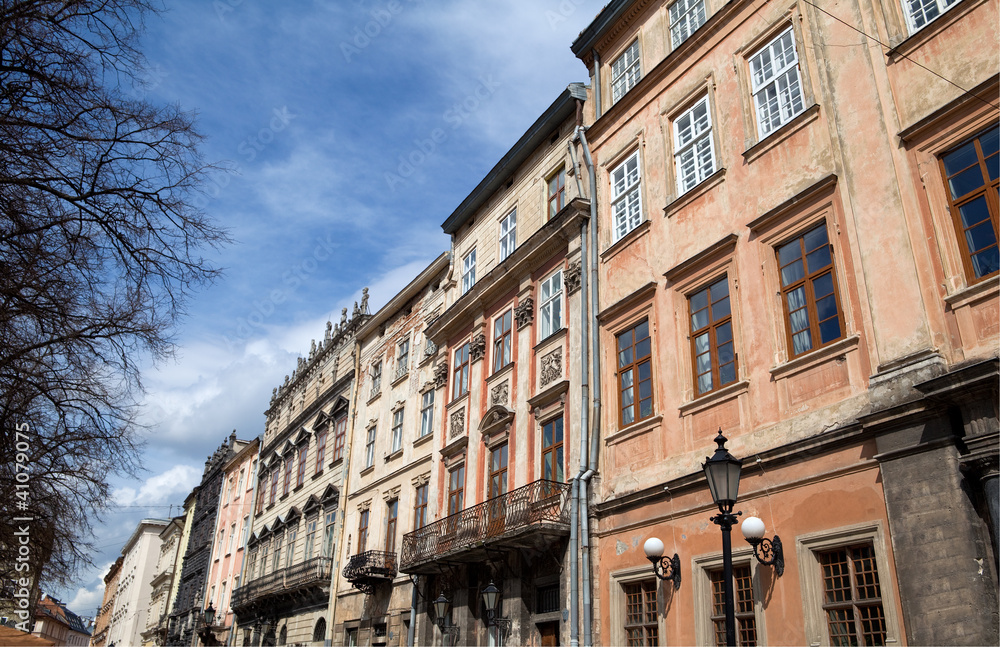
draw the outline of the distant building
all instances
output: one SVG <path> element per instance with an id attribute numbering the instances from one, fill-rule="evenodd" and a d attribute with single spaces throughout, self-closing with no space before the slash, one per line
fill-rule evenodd
<path id="1" fill-rule="evenodd" d="M 97 610 L 94 622 L 94 629 L 89 643 L 91 647 L 107 647 L 109 643 L 108 638 L 108 631 L 112 615 L 115 608 L 115 603 L 118 587 L 118 580 L 122 565 L 123 557 L 119 556 L 109 569 L 108 573 L 104 577 L 104 593 L 101 605 Z"/>
<path id="2" fill-rule="evenodd" d="M 84 619 L 71 611 L 57 599 L 45 594 L 36 606 L 32 634 L 41 638 L 52 641 L 56 644 L 72 647 L 82 647 L 88 645 L 90 637 L 90 632 Z"/>
<path id="3" fill-rule="evenodd" d="M 182 540 L 184 536 L 184 524 L 186 517 L 182 515 L 174 518 L 160 533 L 160 549 L 153 577 L 150 582 L 151 590 L 147 614 L 146 629 L 142 632 L 143 646 L 148 647 L 165 644 L 167 632 L 168 614 L 176 589 L 173 585 L 177 574 L 176 568 L 179 562 L 179 557 L 182 553 Z"/>
<path id="4" fill-rule="evenodd" d="M 229 632 L 233 625 L 234 617 L 230 605 L 232 592 L 240 586 L 245 550 L 252 522 L 254 485 L 256 477 L 260 439 L 254 439 L 236 453 L 223 467 L 223 472 L 210 569 L 206 586 L 208 602 L 215 611 L 214 629 L 215 639 L 223 643 L 228 643 L 230 639 Z"/>
<path id="5" fill-rule="evenodd" d="M 142 641 L 141 633 L 146 630 L 146 619 L 152 588 L 150 584 L 153 577 L 160 552 L 160 532 L 170 524 L 170 520 L 150 519 L 142 519 L 122 550 L 122 561 L 117 577 L 114 605 L 108 622 L 106 644 L 123 645 L 140 645 Z"/>
<path id="6" fill-rule="evenodd" d="M 323 644 L 330 636 L 329 601 L 337 580 L 337 558 L 343 521 L 341 510 L 343 483 L 349 450 L 348 439 L 355 374 L 355 332 L 368 318 L 366 294 L 349 319 L 346 307 L 338 324 L 329 323 L 320 343 L 313 342 L 307 356 L 299 358 L 297 367 L 274 392 L 267 410 L 264 434 L 260 449 L 253 520 L 240 587 L 233 592 L 231 606 L 236 618 L 234 644 L 245 645 Z"/>
<path id="7" fill-rule="evenodd" d="M 435 441 L 444 436 L 440 385 L 435 382 L 434 361 L 439 349 L 424 334 L 427 324 L 443 312 L 449 255 L 442 254 L 359 328 L 356 335 L 360 369 L 355 388 L 355 408 L 347 464 L 344 541 L 340 549 L 343 567 L 332 608 L 334 644 L 405 644 L 409 630 L 414 629 L 413 603 L 421 594 L 399 567 L 404 533 L 420 529 L 438 517 L 439 503 L 432 494 L 437 478 Z"/>
<path id="8" fill-rule="evenodd" d="M 234 430 L 228 438 L 206 461 L 201 482 L 192 492 L 193 508 L 186 502 L 185 506 L 189 511 L 190 519 L 185 528 L 187 539 L 180 570 L 178 590 L 169 615 L 167 645 L 193 645 L 198 639 L 197 632 L 204 627 L 204 611 L 208 604 L 206 586 L 210 568 L 224 467 L 249 441 L 238 440 Z"/>

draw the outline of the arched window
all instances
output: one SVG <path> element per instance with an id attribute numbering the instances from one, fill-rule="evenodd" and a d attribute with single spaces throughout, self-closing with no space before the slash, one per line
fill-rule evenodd
<path id="1" fill-rule="evenodd" d="M 287 624 L 281 628 L 278 639 L 277 645 L 282 646 L 286 645 L 287 641 Z"/>
<path id="2" fill-rule="evenodd" d="M 326 623 L 325 618 L 319 618 L 316 623 L 313 634 L 312 638 L 313 642 L 324 642 L 326 633 Z"/>

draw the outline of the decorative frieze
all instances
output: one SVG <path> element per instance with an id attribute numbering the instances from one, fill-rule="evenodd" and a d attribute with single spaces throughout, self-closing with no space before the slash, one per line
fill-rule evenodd
<path id="1" fill-rule="evenodd" d="M 466 421 L 466 412 L 464 407 L 452 413 L 450 417 L 449 434 L 449 438 L 454 438 L 464 433 Z"/>
<path id="2" fill-rule="evenodd" d="M 562 358 L 563 354 L 561 346 L 541 358 L 540 386 L 544 387 L 550 383 L 562 377 Z"/>
<path id="3" fill-rule="evenodd" d="M 534 308 L 533 299 L 530 295 L 525 297 L 524 297 L 514 311 L 515 318 L 518 329 L 533 323 L 534 315 Z"/>
<path id="4" fill-rule="evenodd" d="M 420 487 L 429 483 L 430 477 L 430 473 L 425 473 L 412 478 L 411 482 L 414 488 Z"/>
<path id="5" fill-rule="evenodd" d="M 490 406 L 499 405 L 507 405 L 509 398 L 509 381 L 505 381 L 493 387 L 490 394 Z"/>
<path id="6" fill-rule="evenodd" d="M 469 355 L 470 353 L 470 361 L 474 363 L 484 358 L 486 353 L 486 336 L 482 333 L 480 333 L 471 340 Z"/>
<path id="7" fill-rule="evenodd" d="M 571 295 L 580 290 L 581 286 L 582 273 L 582 266 L 580 261 L 573 261 L 564 273 L 564 282 L 566 286 L 567 293 Z"/>
<path id="8" fill-rule="evenodd" d="M 401 487 L 398 485 L 383 492 L 383 500 L 388 503 L 393 500 L 398 500 L 400 495 Z"/>

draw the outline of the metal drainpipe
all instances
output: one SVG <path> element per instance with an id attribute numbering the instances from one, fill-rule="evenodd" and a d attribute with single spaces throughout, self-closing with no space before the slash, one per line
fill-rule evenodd
<path id="1" fill-rule="evenodd" d="M 417 615 L 418 594 L 419 576 L 416 576 L 411 582 L 411 600 L 410 621 L 408 626 L 407 639 L 407 643 L 408 647 L 413 647 L 415 643 L 415 626 Z"/>
<path id="2" fill-rule="evenodd" d="M 602 114 L 601 89 L 600 74 L 600 62 L 599 55 L 596 50 L 592 50 L 593 62 L 595 109 L 595 120 L 600 118 Z M 591 192 L 594 193 L 594 186 L 591 187 Z"/>
<path id="3" fill-rule="evenodd" d="M 594 394 L 593 399 L 593 429 L 589 429 L 590 444 L 587 470 L 580 478 L 585 493 L 582 499 L 581 519 L 582 555 L 585 642 L 583 647 L 589 647 L 592 643 L 592 602 L 590 589 L 593 579 L 590 572 L 589 511 L 589 498 L 586 494 L 590 479 L 596 471 L 599 446 L 599 437 L 601 406 L 600 392 L 601 386 L 600 371 L 599 338 L 596 319 L 598 306 L 597 277 L 597 266 L 596 173 L 583 127 L 578 127 L 577 131 L 583 148 L 585 162 L 588 168 L 591 195 L 590 206 L 592 227 L 590 229 L 590 257 L 589 261 L 591 277 L 590 295 L 591 299 L 590 320 L 593 329 L 592 342 Z M 587 356 L 588 352 L 582 352 L 583 356 Z"/>

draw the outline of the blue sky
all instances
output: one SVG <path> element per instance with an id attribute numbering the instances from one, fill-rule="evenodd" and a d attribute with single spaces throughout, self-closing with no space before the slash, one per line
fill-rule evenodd
<path id="1" fill-rule="evenodd" d="M 213 258 L 227 273 L 221 281 L 194 297 L 177 332 L 177 359 L 147 371 L 145 475 L 138 481 L 115 480 L 115 502 L 120 506 L 96 528 L 96 567 L 82 574 L 74 587 L 55 593 L 80 615 L 93 616 L 103 594 L 102 577 L 141 518 L 175 515 L 186 494 L 199 482 L 206 458 L 235 428 L 240 439 L 260 435 L 271 392 L 324 330 L 327 319 L 338 321 L 341 307 L 351 307 L 368 285 L 374 312 L 449 245 L 439 226 L 568 83 L 588 80 L 586 68 L 570 53 L 570 44 L 602 8 L 603 0 L 500 0 L 478 3 L 443 0 L 165 0 L 166 13 L 149 18 L 143 47 L 148 59 L 146 98 L 157 103 L 173 102 L 197 113 L 206 159 L 231 170 L 214 174 L 202 207 L 231 232 L 236 242 Z"/>

